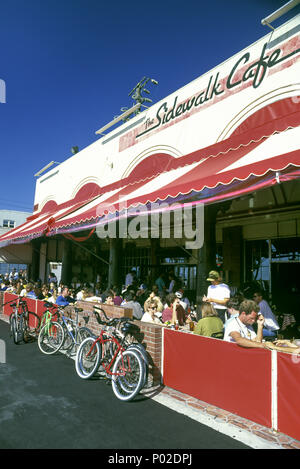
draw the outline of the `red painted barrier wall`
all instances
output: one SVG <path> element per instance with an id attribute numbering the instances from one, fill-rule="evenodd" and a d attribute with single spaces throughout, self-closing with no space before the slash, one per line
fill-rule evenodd
<path id="1" fill-rule="evenodd" d="M 271 427 L 271 352 L 263 349 L 246 349 L 234 344 L 215 339 L 164 329 L 164 338 L 163 380 L 165 385 L 211 404 L 268 427 Z"/>
<path id="2" fill-rule="evenodd" d="M 5 303 L 13 301 L 18 299 L 18 296 L 10 293 L 6 293 L 6 291 L 3 296 L 3 305 L 4 303 L 3 310 L 3 314 L 4 314 L 8 316 L 12 313 L 12 309 L 10 305 Z"/>
<path id="3" fill-rule="evenodd" d="M 278 430 L 283 433 L 287 434 L 296 439 L 300 440 L 300 408 L 299 401 L 300 379 L 300 356 L 295 356 L 291 354 L 281 353 L 279 352 L 277 356 L 277 363 L 278 403 Z"/>
<path id="4" fill-rule="evenodd" d="M 36 299 L 22 297 L 22 300 L 26 300 L 28 306 L 28 310 L 36 314 L 40 317 L 42 316 L 46 309 L 44 305 L 44 301 L 40 300 L 34 300 Z M 3 299 L 4 304 L 13 300 L 17 301 L 16 300 L 20 297 L 17 295 L 5 292 L 4 295 L 4 301 Z M 6 304 L 3 308 L 3 314 L 7 315 L 8 316 L 12 313 L 12 309 L 10 305 Z M 29 315 L 29 323 L 30 327 L 36 327 L 37 323 L 36 318 L 35 318 L 31 315 Z"/>

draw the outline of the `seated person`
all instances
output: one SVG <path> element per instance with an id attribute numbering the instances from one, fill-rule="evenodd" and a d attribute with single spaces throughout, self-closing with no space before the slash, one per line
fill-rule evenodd
<path id="1" fill-rule="evenodd" d="M 71 303 L 74 303 L 75 301 L 70 295 L 70 291 L 68 287 L 66 286 L 65 285 L 62 289 L 61 295 L 58 296 L 56 300 L 56 304 L 59 306 L 67 306 Z"/>
<path id="2" fill-rule="evenodd" d="M 146 322 L 154 323 L 158 324 L 162 324 L 159 318 L 156 316 L 157 312 L 157 307 L 156 302 L 152 301 L 154 302 L 150 302 L 148 306 L 148 310 L 144 313 L 141 319 L 141 321 Z"/>
<path id="3" fill-rule="evenodd" d="M 113 301 L 115 305 L 120 306 L 123 300 L 120 289 L 117 287 L 112 290 L 113 297 Z"/>
<path id="4" fill-rule="evenodd" d="M 24 296 L 28 298 L 36 299 L 37 298 L 35 293 L 33 284 L 29 283 L 28 283 L 25 288 L 26 289 L 23 289 L 20 295 L 20 296 Z"/>
<path id="5" fill-rule="evenodd" d="M 132 310 L 133 318 L 140 320 L 141 320 L 142 317 L 144 312 L 140 304 L 136 301 L 136 297 L 134 293 L 130 293 L 126 295 L 124 300 L 121 304 L 122 307 L 127 308 L 131 308 Z"/>
<path id="6" fill-rule="evenodd" d="M 167 308 L 165 308 L 162 312 L 162 321 L 165 322 L 171 321 L 171 324 L 175 324 L 177 320 L 180 326 L 182 326 L 187 322 L 188 316 L 183 308 L 180 303 L 180 299 L 173 293 L 167 295 Z"/>
<path id="7" fill-rule="evenodd" d="M 114 305 L 113 297 L 113 293 L 110 292 L 107 296 L 105 302 L 105 304 Z"/>
<path id="8" fill-rule="evenodd" d="M 95 295 L 93 289 L 89 289 L 91 290 L 87 290 L 86 295 L 85 293 L 82 299 L 82 300 L 86 301 L 102 303 L 102 298 Z"/>
<path id="9" fill-rule="evenodd" d="M 212 334 L 221 333 L 223 332 L 223 323 L 212 305 L 208 302 L 204 302 L 201 309 L 202 315 L 202 319 L 200 319 L 196 325 L 194 330 L 194 334 L 196 334 L 208 337 L 212 337 Z"/>
<path id="10" fill-rule="evenodd" d="M 238 297 L 234 297 L 230 298 L 227 304 L 227 311 L 230 316 L 226 321 L 224 327 L 226 328 L 227 326 L 234 318 L 239 316 L 239 306 L 241 302 Z"/>
<path id="11" fill-rule="evenodd" d="M 256 291 L 253 296 L 253 300 L 257 303 L 260 309 L 260 312 L 263 316 L 265 320 L 263 331 L 263 336 L 266 337 L 275 337 L 279 328 L 279 326 L 275 316 L 272 311 L 267 301 L 263 299 L 263 295 L 262 291 Z"/>
<path id="12" fill-rule="evenodd" d="M 255 301 L 249 300 L 243 300 L 239 307 L 239 316 L 234 318 L 225 329 L 224 336 L 224 340 L 226 341 L 235 343 L 242 347 L 251 348 L 271 348 L 272 344 L 271 342 L 262 342 L 263 336 L 263 331 L 264 317 L 260 314 L 258 316 L 259 308 Z M 257 335 L 252 326 L 257 321 Z"/>
<path id="13" fill-rule="evenodd" d="M 157 310 L 158 312 L 162 312 L 164 308 L 162 301 L 158 294 L 158 288 L 155 284 L 152 288 L 152 290 L 149 296 L 146 300 L 144 304 L 144 311 L 147 311 L 147 309 L 149 305 L 152 300 L 155 300 L 157 304 Z"/>

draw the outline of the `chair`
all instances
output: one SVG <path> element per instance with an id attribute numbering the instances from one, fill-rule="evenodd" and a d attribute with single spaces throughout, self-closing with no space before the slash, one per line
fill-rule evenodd
<path id="1" fill-rule="evenodd" d="M 216 332 L 211 335 L 211 337 L 219 339 L 223 339 L 224 335 L 224 332 L 222 331 L 220 332 Z"/>

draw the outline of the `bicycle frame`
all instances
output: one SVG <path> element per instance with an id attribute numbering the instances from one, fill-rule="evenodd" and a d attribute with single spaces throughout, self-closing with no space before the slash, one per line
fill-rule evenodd
<path id="1" fill-rule="evenodd" d="M 111 376 L 115 375 L 120 376 L 124 376 L 126 373 L 125 367 L 122 373 L 113 373 L 111 370 L 116 358 L 121 351 L 121 355 L 125 350 L 118 340 L 111 334 L 109 335 L 105 335 L 109 332 L 104 328 L 100 331 L 100 334 L 95 340 L 90 350 L 87 355 L 88 357 L 98 342 L 102 345 L 102 358 L 101 365 L 104 369 L 107 374 Z M 107 344 L 112 342 L 116 345 L 116 349 L 113 356 L 109 360 L 107 364 L 105 362 L 105 356 L 107 353 Z"/>
<path id="2" fill-rule="evenodd" d="M 51 307 L 48 307 L 48 308 L 43 315 L 41 320 L 40 327 L 41 330 L 44 325 L 47 325 L 46 331 L 49 336 L 49 331 L 50 325 L 54 316 L 57 315 L 59 318 L 59 314 L 58 311 L 52 312 L 48 310 L 51 309 L 55 309 L 55 306 Z"/>
<path id="3" fill-rule="evenodd" d="M 76 311 L 76 321 L 71 318 L 67 316 L 65 316 L 64 311 L 60 309 L 61 318 L 62 324 L 66 328 L 67 332 L 70 337 L 72 341 L 73 345 L 77 346 L 81 344 L 78 340 L 78 333 L 80 328 L 80 324 L 78 320 L 79 316 L 79 311 L 83 311 L 81 309 L 77 310 Z"/>

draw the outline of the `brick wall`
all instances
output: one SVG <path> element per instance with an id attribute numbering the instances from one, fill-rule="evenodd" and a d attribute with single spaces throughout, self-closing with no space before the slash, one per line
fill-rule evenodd
<path id="1" fill-rule="evenodd" d="M 149 356 L 149 371 L 150 383 L 152 380 L 152 384 L 161 384 L 161 368 L 162 338 L 162 326 L 143 322 L 135 320 L 134 323 L 140 328 L 140 332 L 136 337 L 139 342 L 143 344 Z M 87 326 L 91 331 L 97 335 L 100 333 L 101 325 L 99 325 L 93 312 L 93 308 L 96 304 L 103 309 L 108 317 L 125 317 L 132 318 L 132 309 L 109 305 L 83 301 L 78 301 L 76 306 L 83 309 L 83 312 L 79 312 L 79 321 L 81 326 L 85 326 L 85 321 L 82 316 L 88 316 L 89 320 Z M 3 310 L 2 306 L 4 301 L 4 292 L 0 292 L 0 318 L 7 320 L 9 318 L 2 315 Z M 68 315 L 74 320 L 76 315 L 74 308 L 71 305 L 65 309 L 67 315 Z"/>
<path id="2" fill-rule="evenodd" d="M 149 361 L 150 365 L 149 374 L 153 381 L 153 384 L 159 384 L 161 381 L 161 369 L 162 339 L 162 327 L 159 325 L 152 324 L 134 320 L 134 322 L 140 329 L 140 334 L 136 337 L 139 342 L 143 344 L 149 355 Z M 83 301 L 77 301 L 77 307 L 82 308 L 83 312 L 79 314 L 79 318 L 82 316 L 89 316 L 89 321 L 87 326 L 96 334 L 99 334 L 101 327 L 98 323 L 94 314 L 93 313 L 93 308 L 96 303 Z M 108 317 L 127 317 L 132 318 L 132 310 L 129 308 L 102 304 L 98 304 L 105 312 Z M 73 319 L 75 319 L 75 312 L 71 305 L 68 309 Z M 85 325 L 85 321 L 81 319 L 81 326 Z"/>

